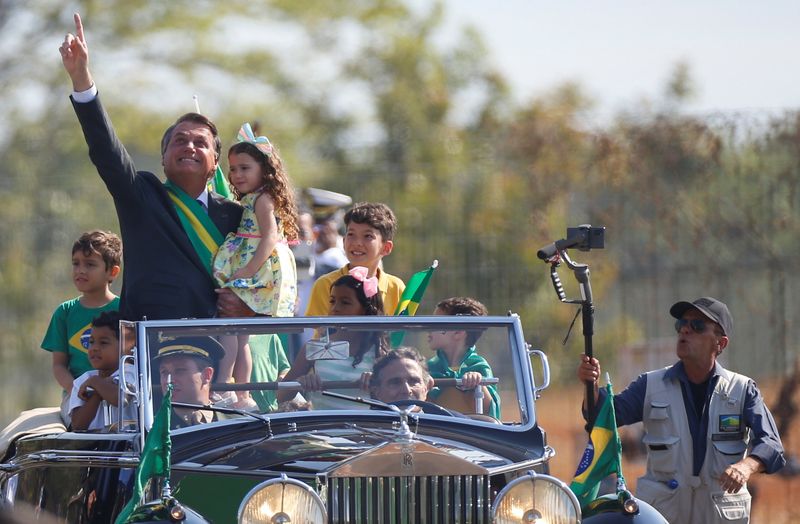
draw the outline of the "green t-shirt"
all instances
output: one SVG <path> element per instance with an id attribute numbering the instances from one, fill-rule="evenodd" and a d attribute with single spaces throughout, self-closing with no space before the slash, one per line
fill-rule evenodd
<path id="1" fill-rule="evenodd" d="M 270 334 L 268 335 L 250 335 L 249 342 L 253 365 L 251 375 L 251 382 L 271 382 L 278 381 L 279 374 L 291 367 L 285 354 L 282 343 L 277 335 Z M 262 412 L 277 411 L 277 400 L 275 391 L 261 390 L 252 391 L 251 395 Z"/>
<path id="2" fill-rule="evenodd" d="M 89 338 L 91 334 L 91 321 L 102 312 L 119 310 L 119 297 L 115 297 L 110 303 L 98 308 L 86 308 L 80 302 L 80 296 L 59 305 L 53 314 L 41 346 L 45 351 L 66 353 L 68 357 L 68 368 L 73 377 L 76 378 L 86 372 L 93 369 L 88 358 Z"/>
<path id="3" fill-rule="evenodd" d="M 434 378 L 461 378 L 468 372 L 477 372 L 488 379 L 493 377 L 491 367 L 483 357 L 477 354 L 475 346 L 471 346 L 466 352 L 457 368 L 451 368 L 447 356 L 442 350 L 438 349 L 436 355 L 427 361 L 429 373 Z M 495 384 L 486 386 L 491 398 L 489 415 L 500 420 L 500 398 Z M 428 398 L 434 400 L 441 394 L 441 388 L 435 387 L 429 393 Z"/>

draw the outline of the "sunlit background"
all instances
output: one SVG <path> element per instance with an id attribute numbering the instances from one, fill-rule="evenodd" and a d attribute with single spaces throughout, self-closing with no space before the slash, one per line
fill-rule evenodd
<path id="1" fill-rule="evenodd" d="M 672 327 L 667 308 L 676 300 L 712 294 L 730 304 L 737 329 L 723 363 L 760 381 L 791 449 L 798 371 L 798 248 L 800 188 L 799 6 L 793 2 L 563 2 L 453 0 L 444 2 L 395 0 L 160 2 L 106 0 L 78 2 L 0 2 L 0 215 L 0 361 L 3 371 L 0 419 L 8 421 L 21 409 L 58 402 L 59 390 L 50 371 L 50 355 L 38 347 L 54 307 L 77 294 L 70 280 L 70 247 L 81 232 L 94 227 L 119 231 L 112 203 L 88 158 L 83 138 L 67 97 L 71 89 L 56 50 L 78 10 L 84 18 L 96 83 L 117 130 L 140 169 L 161 173 L 158 144 L 162 132 L 179 114 L 193 110 L 192 95 L 218 124 L 227 148 L 242 121 L 256 122 L 280 149 L 295 185 L 343 192 L 358 200 L 384 201 L 396 211 L 400 230 L 385 269 L 405 279 L 438 258 L 440 265 L 421 307 L 430 312 L 440 298 L 469 294 L 486 303 L 493 314 L 520 313 L 530 343 L 549 352 L 557 387 L 574 389 L 574 366 L 583 344 L 579 328 L 561 345 L 575 309 L 558 303 L 536 249 L 564 236 L 567 226 L 585 223 L 607 226 L 606 249 L 573 255 L 590 266 L 597 313 L 595 350 L 620 388 L 638 372 L 673 360 Z M 570 296 L 578 295 L 570 274 L 562 272 Z"/>

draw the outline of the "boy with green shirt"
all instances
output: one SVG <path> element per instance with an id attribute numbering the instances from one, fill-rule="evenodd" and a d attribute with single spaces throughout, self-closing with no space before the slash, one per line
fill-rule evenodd
<path id="1" fill-rule="evenodd" d="M 429 391 L 428 398 L 443 407 L 469 413 L 474 412 L 474 394 L 472 390 L 477 387 L 483 387 L 484 401 L 483 412 L 500 419 L 500 399 L 495 385 L 480 386 L 482 378 L 493 378 L 491 367 L 484 357 L 477 354 L 475 345 L 482 331 L 436 331 L 429 333 L 428 337 L 430 346 L 437 354 L 427 361 L 429 372 L 432 378 L 459 378 L 463 380 L 460 389 L 450 388 L 441 389 L 437 387 Z M 451 315 L 486 316 L 488 312 L 485 306 L 477 300 L 467 297 L 454 297 L 441 301 L 437 305 L 433 315 Z"/>
<path id="2" fill-rule="evenodd" d="M 65 392 L 65 398 L 69 398 L 75 378 L 92 369 L 88 356 L 89 341 L 92 320 L 102 312 L 119 309 L 119 298 L 112 293 L 109 286 L 119 274 L 122 251 L 121 239 L 114 233 L 97 230 L 82 233 L 72 248 L 72 274 L 73 282 L 81 295 L 59 305 L 53 314 L 48 328 L 41 345 L 42 349 L 52 353 L 52 367 L 54 376 Z M 65 422 L 69 419 L 68 414 L 62 409 Z M 62 408 L 66 407 L 62 402 Z"/>

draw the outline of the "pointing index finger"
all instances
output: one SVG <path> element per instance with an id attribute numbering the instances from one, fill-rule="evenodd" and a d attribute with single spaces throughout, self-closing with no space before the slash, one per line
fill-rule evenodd
<path id="1" fill-rule="evenodd" d="M 79 13 L 74 13 L 74 20 L 76 28 L 76 34 L 78 41 L 85 42 L 84 32 L 81 19 Z"/>

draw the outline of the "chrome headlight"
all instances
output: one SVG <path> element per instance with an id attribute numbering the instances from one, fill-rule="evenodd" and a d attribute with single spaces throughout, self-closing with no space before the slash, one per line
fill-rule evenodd
<path id="1" fill-rule="evenodd" d="M 296 524 L 316 524 L 327 521 L 325 507 L 321 499 L 310 487 L 305 484 L 282 475 L 281 478 L 273 479 L 260 484 L 253 488 L 244 498 L 239 508 L 238 515 L 238 524 L 281 524 L 290 522 Z"/>
<path id="2" fill-rule="evenodd" d="M 493 507 L 493 523 L 498 524 L 520 524 L 524 523 L 537 524 L 578 524 L 581 520 L 580 506 L 577 499 L 567 485 L 556 478 L 546 475 L 539 475 L 531 471 L 510 483 L 498 494 Z"/>

